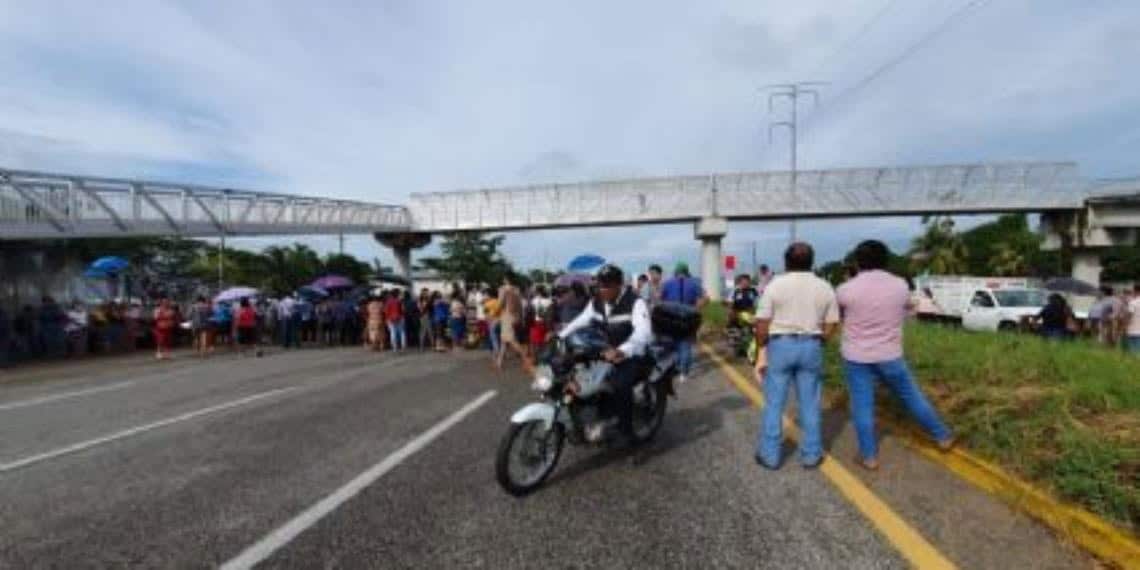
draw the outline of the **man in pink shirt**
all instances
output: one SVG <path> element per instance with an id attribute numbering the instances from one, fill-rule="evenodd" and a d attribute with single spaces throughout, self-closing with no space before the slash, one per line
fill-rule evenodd
<path id="1" fill-rule="evenodd" d="M 874 384 L 876 380 L 884 382 L 911 414 L 944 451 L 949 450 L 954 441 L 950 431 L 918 388 L 903 357 L 902 330 L 911 301 L 906 281 L 885 271 L 889 256 L 886 245 L 876 240 L 868 240 L 859 244 L 854 252 L 859 273 L 837 290 L 837 299 L 842 315 L 843 325 L 841 349 L 850 396 L 851 417 L 856 431 L 861 456 L 858 461 L 863 467 L 873 470 L 878 468 L 877 447 L 874 426 Z"/>

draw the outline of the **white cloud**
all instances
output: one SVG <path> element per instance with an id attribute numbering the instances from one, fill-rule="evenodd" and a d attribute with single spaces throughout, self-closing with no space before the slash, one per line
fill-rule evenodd
<path id="1" fill-rule="evenodd" d="M 801 160 L 806 167 L 982 160 L 1073 158 L 1091 175 L 1129 175 L 1140 140 L 1133 118 L 1140 105 L 1140 81 L 1131 70 L 1140 53 L 1139 4 L 1053 0 L 1004 0 L 970 13 L 928 45 L 849 98 L 838 95 L 967 4 L 967 0 L 899 1 L 854 42 L 849 41 L 887 0 L 656 2 L 336 2 L 319 5 L 296 1 L 189 2 L 133 0 L 109 5 L 58 1 L 3 3 L 0 10 L 0 163 L 14 167 L 170 178 L 392 202 L 402 202 L 410 192 L 562 179 L 779 168 L 787 161 L 785 143 L 765 144 L 766 112 L 759 85 L 793 79 L 830 79 L 820 110 L 806 113 Z M 636 264 L 650 258 L 697 257 L 688 226 L 519 233 L 508 240 L 508 250 L 525 264 L 541 264 L 541 247 L 561 254 L 585 248 Z M 804 225 L 804 235 L 820 241 L 823 256 L 838 255 L 857 239 L 875 234 L 902 245 L 916 222 L 822 221 Z M 769 262 L 778 254 L 782 224 L 734 224 L 727 244 L 763 241 Z M 368 238 L 353 238 L 350 249 L 368 258 L 378 251 Z"/>

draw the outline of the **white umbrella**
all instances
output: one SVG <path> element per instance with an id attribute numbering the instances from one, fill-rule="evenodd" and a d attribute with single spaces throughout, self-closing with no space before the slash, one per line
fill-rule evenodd
<path id="1" fill-rule="evenodd" d="M 256 289 L 251 287 L 236 286 L 225 290 L 220 293 L 214 298 L 214 302 L 231 302 L 239 300 L 243 298 L 254 298 L 258 296 L 260 292 Z"/>

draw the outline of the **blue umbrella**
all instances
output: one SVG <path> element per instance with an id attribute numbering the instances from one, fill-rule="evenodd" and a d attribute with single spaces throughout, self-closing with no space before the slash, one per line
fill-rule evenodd
<path id="1" fill-rule="evenodd" d="M 89 265 L 89 269 L 100 271 L 104 273 L 117 273 L 129 267 L 129 262 L 124 258 L 117 256 L 105 256 L 97 259 Z"/>
<path id="2" fill-rule="evenodd" d="M 110 274 L 106 271 L 91 267 L 90 267 L 84 271 L 83 276 L 87 278 L 96 279 L 102 279 L 110 277 Z"/>
<path id="3" fill-rule="evenodd" d="M 569 272 L 583 273 L 587 273 L 605 264 L 606 260 L 598 255 L 590 254 L 584 254 L 576 257 L 571 260 L 568 265 Z"/>

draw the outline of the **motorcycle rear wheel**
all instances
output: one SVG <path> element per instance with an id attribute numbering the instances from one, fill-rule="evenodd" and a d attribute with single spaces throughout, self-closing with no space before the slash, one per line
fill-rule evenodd
<path id="1" fill-rule="evenodd" d="M 555 468 L 560 457 L 565 441 L 565 434 L 562 424 L 554 423 L 549 430 L 545 429 L 542 421 L 535 420 L 517 424 L 512 424 L 500 443 L 496 459 L 496 473 L 497 481 L 504 490 L 515 496 L 524 496 L 538 488 Z M 522 477 L 511 467 L 519 467 L 519 462 L 526 472 Z"/>

